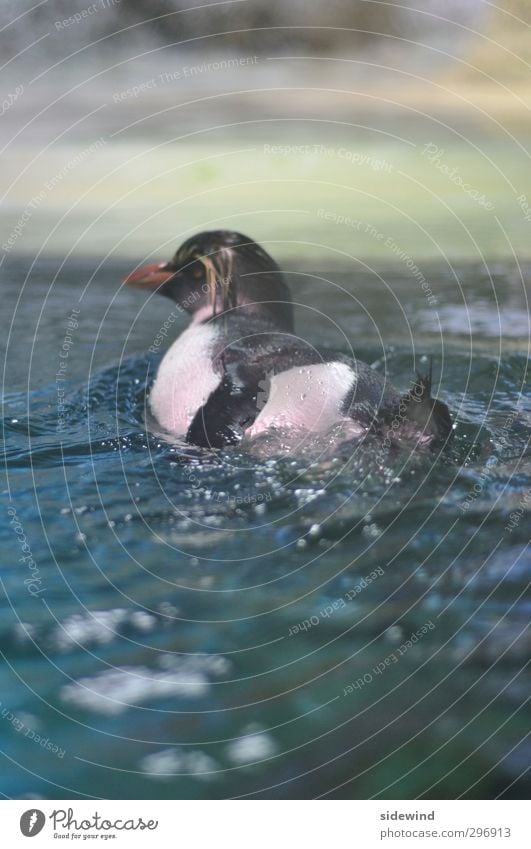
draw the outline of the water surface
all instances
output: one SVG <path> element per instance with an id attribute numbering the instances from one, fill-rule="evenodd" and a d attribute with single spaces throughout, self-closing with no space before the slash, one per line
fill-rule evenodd
<path id="1" fill-rule="evenodd" d="M 146 398 L 160 355 L 146 354 L 173 305 L 119 288 L 126 265 L 97 267 L 92 260 L 30 262 L 10 256 L 2 268 L 4 305 L 13 319 L 6 334 L 3 423 L 8 470 L 3 490 L 0 723 L 3 757 L 0 791 L 8 796 L 30 798 L 308 798 L 521 797 L 529 793 L 529 580 L 531 564 L 527 547 L 531 476 L 526 282 L 530 269 L 511 263 L 422 266 L 434 302 L 402 263 L 369 268 L 360 264 L 290 274 L 301 336 L 317 344 L 355 352 L 405 391 L 433 354 L 438 396 L 448 404 L 456 421 L 453 444 L 439 455 L 381 451 L 373 441 L 360 442 L 334 454 L 323 445 L 258 457 L 240 449 L 203 453 L 164 440 L 146 414 Z"/>

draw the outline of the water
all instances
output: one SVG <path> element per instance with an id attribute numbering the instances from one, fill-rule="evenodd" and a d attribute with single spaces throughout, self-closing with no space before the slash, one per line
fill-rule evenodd
<path id="1" fill-rule="evenodd" d="M 166 442 L 147 415 L 144 402 L 159 356 L 147 353 L 172 304 L 119 288 L 126 265 L 96 269 L 92 261 L 30 263 L 12 258 L 2 268 L 4 305 L 13 319 L 7 339 L 3 419 L 8 473 L 3 487 L 0 729 L 3 764 L 0 792 L 17 798 L 211 798 L 244 797 L 304 798 L 521 797 L 529 793 L 529 604 L 530 404 L 527 365 L 528 316 L 523 283 L 531 270 L 508 264 L 423 267 L 438 302 L 434 305 L 402 266 L 297 274 L 290 278 L 305 339 L 355 352 L 405 390 L 432 354 L 442 397 L 457 419 L 453 445 L 440 455 L 382 452 L 371 442 L 333 452 L 324 444 L 284 450 L 281 438 L 251 455 L 238 448 L 211 454 Z"/>

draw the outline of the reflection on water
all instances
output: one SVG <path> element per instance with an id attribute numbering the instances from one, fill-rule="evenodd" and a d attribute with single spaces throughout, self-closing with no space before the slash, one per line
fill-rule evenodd
<path id="1" fill-rule="evenodd" d="M 145 398 L 159 357 L 145 354 L 172 304 L 149 303 L 117 286 L 123 268 L 102 269 L 83 295 L 92 263 L 66 267 L 48 294 L 55 263 L 39 265 L 21 295 L 24 265 L 13 260 L 4 269 L 7 300 L 18 303 L 7 352 L 9 387 L 3 410 L 8 471 L 3 503 L 14 510 L 43 590 L 35 595 L 27 590 L 28 560 L 20 562 L 20 543 L 9 514 L 1 532 L 4 553 L 1 645 L 3 656 L 0 736 L 11 767 L 0 788 L 11 796 L 42 797 L 224 798 L 229 796 L 310 797 L 520 796 L 529 792 L 527 726 L 523 708 L 530 687 L 524 671 L 530 655 L 528 586 L 531 563 L 526 548 L 531 478 L 529 451 L 530 413 L 524 294 L 514 266 L 498 267 L 489 279 L 476 266 L 425 269 L 439 304 L 432 308 L 405 274 L 381 266 L 374 272 L 293 275 L 291 283 L 298 300 L 298 330 L 314 342 L 345 348 L 344 332 L 358 354 L 403 389 L 433 353 L 443 398 L 457 418 L 454 443 L 440 456 L 379 451 L 369 439 L 329 456 L 324 445 L 278 457 L 252 456 L 241 447 L 213 454 L 166 442 L 145 418 Z M 68 326 L 74 307 L 79 308 L 78 327 Z"/>

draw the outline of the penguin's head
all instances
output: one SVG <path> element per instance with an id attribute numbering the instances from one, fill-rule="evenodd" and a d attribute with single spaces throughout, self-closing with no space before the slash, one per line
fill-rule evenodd
<path id="1" fill-rule="evenodd" d="M 124 284 L 160 293 L 170 298 L 182 308 L 192 315 L 194 321 L 205 321 L 222 314 L 234 314 L 261 317 L 279 328 L 289 331 L 293 330 L 293 313 L 290 293 L 281 271 L 270 255 L 260 245 L 240 233 L 225 230 L 203 232 L 185 241 L 177 251 L 171 261 L 147 266 L 135 271 L 126 278 Z"/>

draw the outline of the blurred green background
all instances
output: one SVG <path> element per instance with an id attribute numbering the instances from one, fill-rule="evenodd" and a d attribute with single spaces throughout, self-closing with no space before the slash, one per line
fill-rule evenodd
<path id="1" fill-rule="evenodd" d="M 501 10 L 481 1 L 424 3 L 417 12 L 391 2 L 222 2 L 190 11 L 184 2 L 117 0 L 67 3 L 56 0 L 32 9 L 30 3 L 20 4 L 19 17 L 0 32 L 3 61 L 2 247 L 9 252 L 131 257 L 171 252 L 184 236 L 199 229 L 226 226 L 242 230 L 260 240 L 275 240 L 277 256 L 305 257 L 309 249 L 342 264 L 351 256 L 397 262 L 388 240 L 416 259 L 465 259 L 529 257 L 531 216 L 530 124 L 531 7 L 525 2 L 507 2 Z M 2 2 L 8 23 L 12 4 Z"/>

